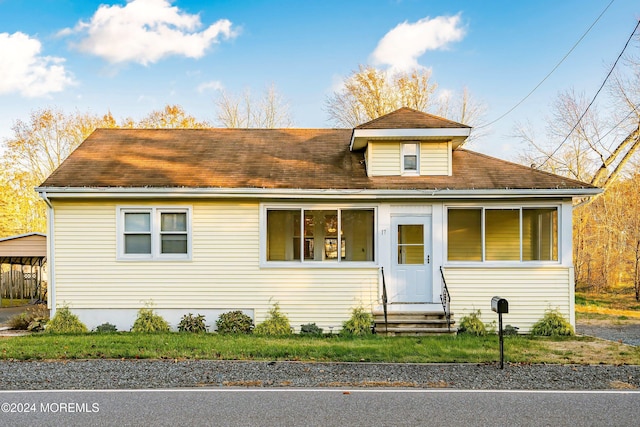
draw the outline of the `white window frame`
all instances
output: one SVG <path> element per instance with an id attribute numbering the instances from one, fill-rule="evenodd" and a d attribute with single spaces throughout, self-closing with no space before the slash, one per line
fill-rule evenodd
<path id="1" fill-rule="evenodd" d="M 117 224 L 117 260 L 122 261 L 190 261 L 192 258 L 192 206 L 116 206 Z M 125 213 L 149 213 L 151 226 L 151 254 L 125 254 Z M 161 253 L 161 213 L 185 213 L 186 217 L 187 253 L 183 254 L 170 253 L 168 254 Z"/>
<path id="2" fill-rule="evenodd" d="M 529 267 L 539 265 L 563 265 L 563 250 L 562 252 L 563 238 L 562 205 L 558 204 L 535 203 L 533 204 L 511 204 L 489 205 L 480 205 L 474 204 L 448 205 L 444 206 L 443 232 L 445 237 L 444 252 L 443 251 L 445 265 L 456 266 L 479 266 L 486 265 L 511 267 L 516 266 Z M 523 240 L 523 231 L 522 227 L 523 217 L 523 209 L 556 209 L 557 215 L 557 260 L 523 260 L 522 252 Z M 486 210 L 512 210 L 519 209 L 519 225 L 520 253 L 519 260 L 486 260 L 485 214 Z M 481 236 L 482 260 L 478 261 L 466 260 L 449 260 L 448 257 L 448 220 L 448 212 L 453 209 L 479 209 L 481 212 Z"/>
<path id="3" fill-rule="evenodd" d="M 401 165 L 402 175 L 407 176 L 420 176 L 420 142 L 405 142 L 401 144 Z M 406 146 L 415 146 L 416 166 L 416 170 L 410 169 L 405 169 L 405 155 L 414 155 L 412 154 L 406 154 Z"/>
<path id="4" fill-rule="evenodd" d="M 378 233 L 378 206 L 369 204 L 365 205 L 338 204 L 261 204 L 260 213 L 260 268 L 349 268 L 378 267 L 379 263 L 379 256 L 378 245 L 380 239 Z M 339 259 L 322 261 L 310 260 L 305 260 L 301 250 L 301 260 L 279 261 L 271 261 L 267 260 L 267 210 L 300 210 L 303 219 L 305 211 L 319 211 L 317 210 L 329 211 L 336 210 L 338 215 L 338 230 L 340 230 L 341 224 L 341 212 L 344 210 L 373 210 L 373 229 L 372 231 L 374 240 L 373 249 L 373 261 L 348 261 Z M 301 233 L 303 233 L 304 221 L 301 221 Z"/>

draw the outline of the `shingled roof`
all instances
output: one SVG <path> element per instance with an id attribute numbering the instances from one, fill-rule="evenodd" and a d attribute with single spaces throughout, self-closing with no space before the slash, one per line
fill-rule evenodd
<path id="1" fill-rule="evenodd" d="M 419 129 L 442 128 L 471 128 L 469 126 L 462 124 L 437 116 L 406 107 L 404 107 L 358 126 L 354 129 Z"/>
<path id="2" fill-rule="evenodd" d="M 85 140 L 40 187 L 47 188 L 233 188 L 300 189 L 438 190 L 542 189 L 576 189 L 595 188 L 590 185 L 462 149 L 453 151 L 453 176 L 423 176 L 367 177 L 363 152 L 348 150 L 352 129 L 98 129 Z"/>

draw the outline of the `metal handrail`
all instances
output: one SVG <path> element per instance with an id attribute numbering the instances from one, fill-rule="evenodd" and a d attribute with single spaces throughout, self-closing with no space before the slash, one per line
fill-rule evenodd
<path id="1" fill-rule="evenodd" d="M 388 331 L 387 316 L 387 305 L 388 301 L 386 285 L 383 267 L 380 268 L 381 271 L 382 279 L 382 301 L 384 317 L 385 329 L 385 333 L 389 332 Z"/>
<path id="2" fill-rule="evenodd" d="M 450 305 L 451 299 L 449 291 L 446 282 L 444 274 L 443 268 L 444 267 L 440 266 L 440 270 L 442 281 L 442 292 L 440 296 L 444 311 L 448 329 L 449 333 L 451 330 L 451 316 Z"/>

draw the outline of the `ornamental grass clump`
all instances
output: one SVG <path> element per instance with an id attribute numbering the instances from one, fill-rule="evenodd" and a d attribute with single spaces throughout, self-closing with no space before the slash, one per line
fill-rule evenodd
<path id="1" fill-rule="evenodd" d="M 352 314 L 350 318 L 342 324 L 342 329 L 341 334 L 346 335 L 363 336 L 372 334 L 373 318 L 372 314 L 363 307 L 357 307 L 352 310 Z"/>
<path id="2" fill-rule="evenodd" d="M 461 318 L 460 323 L 458 329 L 458 333 L 471 335 L 478 336 L 487 336 L 487 330 L 485 324 L 480 320 L 481 312 L 482 311 L 479 310 L 472 312 L 468 315 Z"/>
<path id="3" fill-rule="evenodd" d="M 205 323 L 205 316 L 200 314 L 194 315 L 191 313 L 183 316 L 180 321 L 178 325 L 178 331 L 183 332 L 200 333 L 207 332 L 207 327 Z"/>
<path id="4" fill-rule="evenodd" d="M 89 331 L 85 324 L 80 321 L 77 315 L 73 314 L 68 307 L 63 307 L 58 309 L 52 319 L 47 323 L 46 332 L 51 333 L 84 333 Z"/>
<path id="5" fill-rule="evenodd" d="M 170 330 L 168 322 L 162 317 L 154 312 L 152 308 L 146 307 L 139 310 L 135 321 L 131 330 L 131 332 L 143 333 L 166 332 Z"/>
<path id="6" fill-rule="evenodd" d="M 276 302 L 269 311 L 269 315 L 265 321 L 257 325 L 254 330 L 254 333 L 258 335 L 278 335 L 280 336 L 292 334 L 289 318 L 280 311 L 279 303 Z"/>
<path id="7" fill-rule="evenodd" d="M 234 310 L 236 311 L 226 312 L 221 314 L 216 322 L 216 326 L 218 334 L 250 334 L 254 328 L 253 321 L 249 316 L 245 314 L 240 310 Z"/>
<path id="8" fill-rule="evenodd" d="M 532 335 L 543 336 L 571 336 L 575 335 L 573 327 L 562 315 L 558 310 L 546 310 L 544 317 L 533 325 L 530 331 Z"/>

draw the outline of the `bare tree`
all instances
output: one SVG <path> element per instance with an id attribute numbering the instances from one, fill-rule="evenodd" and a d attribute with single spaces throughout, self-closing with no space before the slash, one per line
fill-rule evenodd
<path id="1" fill-rule="evenodd" d="M 473 98 L 465 87 L 459 97 L 450 91 L 437 92 L 438 84 L 431 82 L 431 72 L 427 69 L 416 69 L 410 72 L 395 73 L 370 66 L 360 65 L 358 70 L 351 73 L 344 81 L 342 87 L 327 98 L 325 108 L 331 122 L 338 126 L 347 127 L 354 127 L 403 107 L 407 107 L 437 115 L 472 126 L 480 125 L 486 109 L 484 105 Z"/>
<path id="2" fill-rule="evenodd" d="M 284 128 L 292 126 L 292 120 L 288 105 L 282 96 L 277 91 L 275 85 L 271 85 L 266 89 L 261 97 L 257 101 L 252 98 L 250 90 L 246 89 L 240 96 L 224 91 L 223 90 L 216 101 L 217 113 L 217 120 L 219 125 L 228 128 Z"/>

